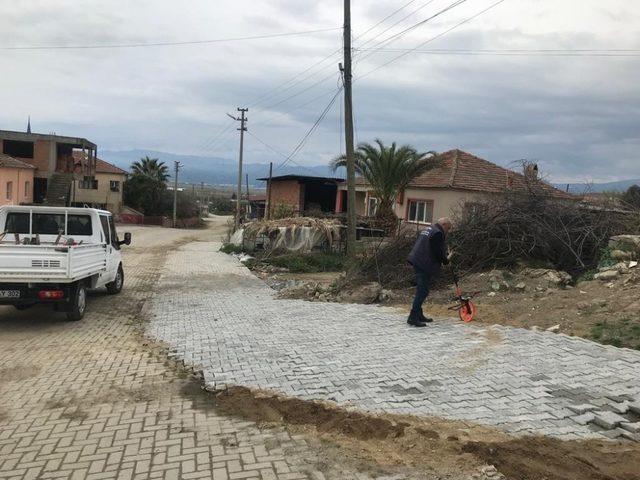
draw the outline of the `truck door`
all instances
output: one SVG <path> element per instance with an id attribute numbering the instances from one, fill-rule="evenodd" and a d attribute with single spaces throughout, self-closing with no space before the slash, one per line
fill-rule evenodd
<path id="1" fill-rule="evenodd" d="M 108 283 L 114 280 L 121 257 L 120 252 L 120 248 L 112 217 L 110 216 L 100 214 L 100 220 L 103 234 L 106 245 L 107 261 L 107 271 L 105 277 L 107 277 L 102 279 L 104 283 Z"/>

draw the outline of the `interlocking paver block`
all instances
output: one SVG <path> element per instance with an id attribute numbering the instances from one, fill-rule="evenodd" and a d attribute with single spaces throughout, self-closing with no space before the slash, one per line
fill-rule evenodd
<path id="1" fill-rule="evenodd" d="M 626 423 L 627 419 L 613 412 L 603 411 L 595 412 L 594 423 L 606 429 L 613 429 L 617 427 L 622 423 Z"/>
<path id="2" fill-rule="evenodd" d="M 499 326 L 491 327 L 440 320 L 423 329 L 407 328 L 405 316 L 394 310 L 371 305 L 320 303 L 275 298 L 275 292 L 249 272 L 236 258 L 218 252 L 219 244 L 202 242 L 183 246 L 170 255 L 148 312 L 152 315 L 147 334 L 168 344 L 178 358 L 202 372 L 209 390 L 234 385 L 278 391 L 283 394 L 310 400 L 328 400 L 367 411 L 436 416 L 477 422 L 524 434 L 544 434 L 567 438 L 603 438 L 586 423 L 573 419 L 592 410 L 607 410 L 613 401 L 606 397 L 640 399 L 637 373 L 640 369 L 640 352 L 606 346 L 564 335 Z"/>

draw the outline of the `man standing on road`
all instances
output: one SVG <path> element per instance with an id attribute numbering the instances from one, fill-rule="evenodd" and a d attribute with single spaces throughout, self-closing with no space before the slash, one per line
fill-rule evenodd
<path id="1" fill-rule="evenodd" d="M 439 219 L 437 223 L 431 225 L 421 232 L 408 257 L 408 261 L 414 268 L 417 286 L 415 296 L 407 323 L 412 326 L 419 327 L 424 327 L 433 320 L 424 316 L 422 305 L 428 296 L 431 283 L 439 276 L 442 265 L 447 265 L 452 254 L 447 254 L 446 237 L 452 226 L 452 221 L 445 217 Z"/>

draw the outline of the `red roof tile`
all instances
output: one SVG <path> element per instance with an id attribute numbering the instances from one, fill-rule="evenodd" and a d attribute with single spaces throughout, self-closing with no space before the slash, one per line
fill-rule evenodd
<path id="1" fill-rule="evenodd" d="M 124 174 L 125 176 L 128 172 L 114 165 L 102 160 L 98 158 L 96 166 L 96 172 L 99 173 Z"/>
<path id="2" fill-rule="evenodd" d="M 96 173 L 122 174 L 126 175 L 128 172 L 116 166 L 98 158 L 96 164 Z M 81 151 L 74 151 L 73 154 L 74 159 L 79 160 L 86 158 L 86 154 Z"/>
<path id="3" fill-rule="evenodd" d="M 17 159 L 6 154 L 0 153 L 0 167 L 11 168 L 31 169 L 35 169 L 35 166 Z"/>
<path id="4" fill-rule="evenodd" d="M 504 168 L 468 153 L 456 149 L 438 155 L 437 159 L 442 163 L 436 168 L 428 171 L 415 179 L 409 186 L 415 188 L 445 188 L 494 193 L 502 193 L 510 191 L 525 191 L 528 187 L 527 181 L 523 175 Z M 575 198 L 574 196 L 555 188 L 541 180 L 537 180 L 534 185 L 548 194 L 558 198 Z"/>

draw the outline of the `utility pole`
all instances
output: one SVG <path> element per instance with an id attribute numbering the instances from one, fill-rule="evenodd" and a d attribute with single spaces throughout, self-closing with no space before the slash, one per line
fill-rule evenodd
<path id="1" fill-rule="evenodd" d="M 236 197 L 236 207 L 235 226 L 234 231 L 239 228 L 241 213 L 242 181 L 243 156 L 244 138 L 244 132 L 248 130 L 245 125 L 248 120 L 245 115 L 248 110 L 247 108 L 238 108 L 237 111 L 241 113 L 240 118 L 227 113 L 229 117 L 242 123 L 239 129 L 240 133 L 239 169 L 238 170 L 238 179 Z"/>
<path id="2" fill-rule="evenodd" d="M 347 176 L 347 255 L 352 258 L 355 256 L 356 248 L 356 202 L 355 179 L 354 146 L 354 135 L 352 103 L 352 59 L 351 36 L 351 0 L 344 0 L 344 70 L 343 70 L 345 113 L 345 129 Z"/>
<path id="3" fill-rule="evenodd" d="M 173 211 L 173 228 L 177 228 L 177 205 L 178 183 L 178 174 L 180 166 L 180 162 L 174 161 L 175 174 L 174 175 L 174 188 Z"/>
<path id="4" fill-rule="evenodd" d="M 271 187 L 273 171 L 273 164 L 274 163 L 270 162 L 269 175 L 269 177 L 267 189 L 267 195 L 266 210 L 265 215 L 267 220 L 270 220 L 271 216 Z"/>

